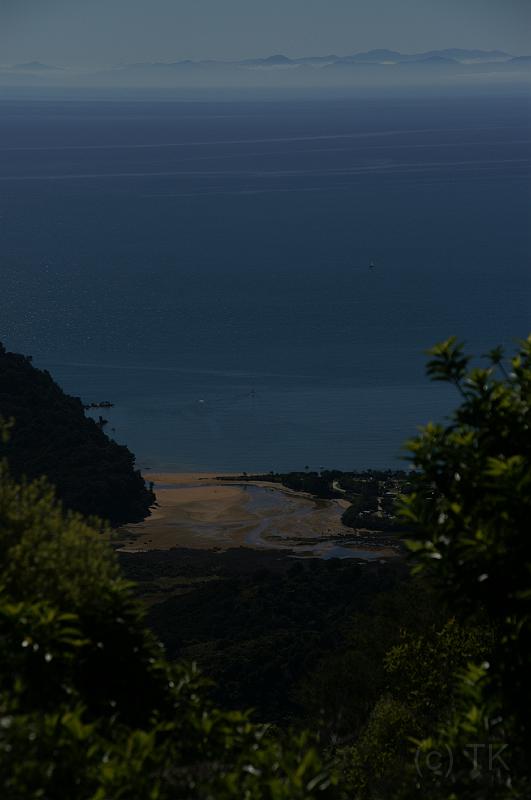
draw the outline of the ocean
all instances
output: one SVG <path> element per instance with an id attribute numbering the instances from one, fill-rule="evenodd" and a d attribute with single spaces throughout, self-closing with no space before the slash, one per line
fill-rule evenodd
<path id="1" fill-rule="evenodd" d="M 394 468 L 405 466 L 403 444 L 424 422 L 444 419 L 459 400 L 450 388 L 425 379 L 425 349 L 454 334 L 479 356 L 500 342 L 510 349 L 531 330 L 531 234 L 530 215 L 531 135 L 529 100 L 524 97 L 320 97 L 233 101 L 3 99 L 0 103 L 0 339 L 8 349 L 32 355 L 37 366 L 48 369 L 64 389 L 88 402 L 112 401 L 107 432 L 133 449 L 143 469 L 208 471 Z"/>

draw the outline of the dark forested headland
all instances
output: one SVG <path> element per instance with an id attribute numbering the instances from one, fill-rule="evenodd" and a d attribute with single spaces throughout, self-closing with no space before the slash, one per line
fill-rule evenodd
<path id="1" fill-rule="evenodd" d="M 138 521 L 146 517 L 155 499 L 153 492 L 147 488 L 139 471 L 135 469 L 135 458 L 128 448 L 115 442 L 105 434 L 102 423 L 87 417 L 81 399 L 65 394 L 48 373 L 33 366 L 29 357 L 9 352 L 0 344 L 0 417 L 13 421 L 8 444 L 0 444 L 0 455 L 7 455 L 13 475 L 35 478 L 45 475 L 54 486 L 65 507 L 87 515 L 96 515 L 115 524 Z"/>

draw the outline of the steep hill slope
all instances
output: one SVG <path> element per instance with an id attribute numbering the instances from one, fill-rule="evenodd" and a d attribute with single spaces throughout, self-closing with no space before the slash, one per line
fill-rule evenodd
<path id="1" fill-rule="evenodd" d="M 15 420 L 8 443 L 0 445 L 0 455 L 6 454 L 14 475 L 26 475 L 31 478 L 46 475 L 56 487 L 59 496 L 65 506 L 87 515 L 97 515 L 115 524 L 138 521 L 149 515 L 149 508 L 155 500 L 154 494 L 147 488 L 139 471 L 135 469 L 135 458 L 128 448 L 111 440 L 96 421 L 86 416 L 80 399 L 66 395 L 47 372 L 35 368 L 28 357 L 8 352 L 0 343 L 0 416 Z"/>

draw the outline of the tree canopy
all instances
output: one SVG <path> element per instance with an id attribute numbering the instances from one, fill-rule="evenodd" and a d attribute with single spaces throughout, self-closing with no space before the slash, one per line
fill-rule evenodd
<path id="1" fill-rule="evenodd" d="M 64 510 L 47 479 L 28 480 L 12 475 L 4 458 L 0 468 L 0 782 L 9 800 L 48 798 L 163 800 L 174 798 L 239 798 L 277 800 L 336 797 L 346 800 L 470 800 L 524 798 L 531 796 L 529 757 L 531 742 L 529 671 L 531 663 L 531 336 L 510 360 L 498 348 L 487 355 L 487 367 L 475 367 L 455 338 L 436 346 L 430 353 L 429 376 L 454 384 L 460 403 L 445 424 L 428 424 L 409 445 L 414 470 L 400 508 L 408 531 L 412 580 L 393 584 L 392 591 L 352 612 L 340 621 L 329 615 L 326 593 L 343 592 L 348 569 L 317 570 L 312 581 L 299 567 L 281 579 L 263 579 L 257 589 L 244 581 L 233 599 L 234 584 L 211 585 L 184 603 L 175 598 L 165 604 L 176 618 L 180 609 L 200 609 L 203 598 L 210 625 L 221 619 L 225 609 L 238 620 L 245 618 L 237 603 L 251 603 L 253 658 L 267 659 L 271 647 L 261 633 L 261 616 L 276 620 L 273 596 L 288 597 L 298 586 L 307 588 L 292 599 L 288 613 L 316 620 L 319 600 L 328 624 L 342 627 L 341 636 L 330 636 L 331 649 L 309 668 L 294 700 L 307 710 L 306 727 L 330 731 L 325 759 L 322 744 L 305 732 L 292 733 L 253 723 L 247 711 L 223 711 L 210 700 L 208 683 L 194 667 L 170 662 L 155 636 L 146 628 L 142 609 L 95 526 L 77 513 Z M 238 647 L 222 648 L 217 660 L 249 657 L 243 640 Z M 210 608 L 224 596 L 226 601 L 212 615 Z M 389 615 L 389 603 L 399 608 Z"/>
<path id="2" fill-rule="evenodd" d="M 429 749 L 437 739 L 459 753 L 475 742 L 488 754 L 495 745 L 505 748 L 504 766 L 499 762 L 475 775 L 469 761 L 458 763 L 452 773 L 454 797 L 481 797 L 487 784 L 494 796 L 525 796 L 530 790 L 528 756 L 531 744 L 531 688 L 528 681 L 531 670 L 531 335 L 508 360 L 500 347 L 486 355 L 487 367 L 475 367 L 459 342 L 452 338 L 432 349 L 427 367 L 430 377 L 453 384 L 462 400 L 446 426 L 429 424 L 409 446 L 419 475 L 416 491 L 404 500 L 403 514 L 416 524 L 417 533 L 408 544 L 415 557 L 415 571 L 428 575 L 457 614 L 461 614 L 472 627 L 486 617 L 496 633 L 489 659 L 471 663 L 461 677 L 454 711 L 438 733 L 422 746 Z M 451 795 L 449 784 L 435 778 L 444 797 Z"/>
<path id="3" fill-rule="evenodd" d="M 408 444 L 415 472 L 412 493 L 402 498 L 402 513 L 412 531 L 409 543 L 413 573 L 427 581 L 435 592 L 434 599 L 451 617 L 446 625 L 415 636 L 408 635 L 388 652 L 384 662 L 390 679 L 386 691 L 375 705 L 362 736 L 345 754 L 345 770 L 352 797 L 401 800 L 422 796 L 440 800 L 529 797 L 531 793 L 529 758 L 531 739 L 529 674 L 531 661 L 531 337 L 521 343 L 517 353 L 508 361 L 499 347 L 487 355 L 487 367 L 473 367 L 461 344 L 452 338 L 431 349 L 427 370 L 432 379 L 454 384 L 461 402 L 446 424 L 429 424 Z"/>
<path id="4" fill-rule="evenodd" d="M 95 420 L 86 416 L 81 400 L 64 393 L 47 372 L 34 368 L 29 357 L 7 352 L 0 342 L 0 417 L 14 420 L 9 442 L 0 447 L 0 455 L 8 455 L 13 475 L 34 478 L 45 475 L 66 507 L 80 512 L 85 515 L 96 515 L 115 524 L 139 521 L 146 517 L 155 499 L 153 492 L 147 488 L 139 471 L 135 469 L 135 459 L 130 450 L 109 438 Z"/>
<path id="5" fill-rule="evenodd" d="M 245 712 L 223 712 L 208 701 L 207 683 L 192 666 L 170 664 L 155 637 L 145 628 L 142 611 L 121 575 L 112 552 L 96 531 L 77 514 L 63 511 L 46 479 L 16 482 L 3 461 L 0 468 L 0 784 L 8 800 L 51 799 L 102 800 L 106 797 L 157 800 L 180 798 L 261 798 L 285 800 L 327 797 L 332 790 L 332 781 L 306 735 L 301 734 L 284 743 L 264 726 L 253 725 Z"/>

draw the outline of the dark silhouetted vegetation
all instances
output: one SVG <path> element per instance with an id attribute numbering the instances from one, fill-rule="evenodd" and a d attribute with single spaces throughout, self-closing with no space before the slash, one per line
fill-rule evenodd
<path id="1" fill-rule="evenodd" d="M 246 712 L 223 712 L 209 702 L 206 683 L 193 668 L 170 664 L 152 634 L 145 628 L 141 609 L 119 571 L 110 549 L 80 516 L 65 513 L 55 500 L 53 490 L 43 478 L 30 484 L 13 480 L 4 461 L 0 466 L 0 560 L 2 575 L 0 590 L 0 787 L 8 800 L 126 798 L 137 800 L 174 800 L 178 798 L 249 798 L 253 800 L 304 800 L 332 795 L 332 780 L 305 734 L 294 734 L 287 740 L 251 723 Z"/>
<path id="2" fill-rule="evenodd" d="M 109 548 L 81 517 L 61 511 L 45 479 L 31 484 L 13 480 L 4 463 L 0 469 L 0 559 L 3 567 L 0 600 L 0 777 L 7 798 L 147 798 L 240 798 L 278 800 L 329 796 L 347 800 L 499 800 L 531 797 L 529 754 L 531 743 L 529 671 L 531 667 L 531 337 L 507 365 L 500 350 L 491 352 L 486 369 L 475 369 L 454 339 L 434 347 L 428 367 L 431 377 L 454 384 L 461 402 L 447 426 L 428 424 L 409 445 L 414 472 L 318 474 L 332 492 L 347 493 L 355 512 L 395 516 L 398 510 L 409 532 L 410 564 L 296 559 L 282 551 L 258 553 L 241 548 L 223 553 L 184 550 L 120 555 L 121 572 Z M 193 659 L 216 684 L 208 690 L 196 670 L 181 665 Z M 148 608 L 149 634 L 139 600 Z M 136 579 L 134 591 L 121 575 Z"/>
<path id="3" fill-rule="evenodd" d="M 406 571 L 404 564 L 359 564 L 350 560 L 325 562 L 314 559 L 298 561 L 281 556 L 283 570 L 260 570 L 246 575 L 228 576 L 218 568 L 216 578 L 186 585 L 186 580 L 174 577 L 174 585 L 183 587 L 167 600 L 151 605 L 148 620 L 151 627 L 166 645 L 169 657 L 195 661 L 216 683 L 215 698 L 222 705 L 234 708 L 253 707 L 255 719 L 285 725 L 306 716 L 305 704 L 297 697 L 310 672 L 314 671 L 325 654 L 342 652 L 356 618 L 358 624 L 371 625 L 369 610 L 380 595 L 389 596 L 387 605 L 397 634 L 404 605 L 395 595 L 397 588 L 405 581 Z M 149 603 L 146 587 L 140 584 L 140 589 Z M 414 610 L 406 616 L 411 620 L 416 615 Z"/>
<path id="4" fill-rule="evenodd" d="M 155 500 L 153 492 L 147 488 L 140 472 L 135 469 L 134 457 L 128 448 L 113 441 L 103 431 L 103 420 L 99 423 L 85 415 L 82 400 L 66 395 L 47 372 L 36 369 L 29 358 L 6 351 L 0 343 L 0 416 L 14 420 L 9 442 L 0 446 L 0 455 L 8 455 L 13 475 L 34 478 L 45 475 L 54 486 L 65 507 L 87 515 L 96 515 L 115 524 L 143 520 L 149 513 L 149 509 Z"/>
<path id="5" fill-rule="evenodd" d="M 445 625 L 413 636 L 408 630 L 383 660 L 390 681 L 369 715 L 365 728 L 354 744 L 342 751 L 342 767 L 348 796 L 370 800 L 385 798 L 404 800 L 419 796 L 442 800 L 481 800 L 487 798 L 526 798 L 531 796 L 529 757 L 531 741 L 529 677 L 531 662 L 531 336 L 507 364 L 500 348 L 489 354 L 486 368 L 471 367 L 462 347 L 453 338 L 433 348 L 427 371 L 431 377 L 454 385 L 462 401 L 446 426 L 430 424 L 409 444 L 415 475 L 411 493 L 402 499 L 402 514 L 412 527 L 410 543 L 413 571 L 431 584 L 434 602 L 451 615 Z"/>

